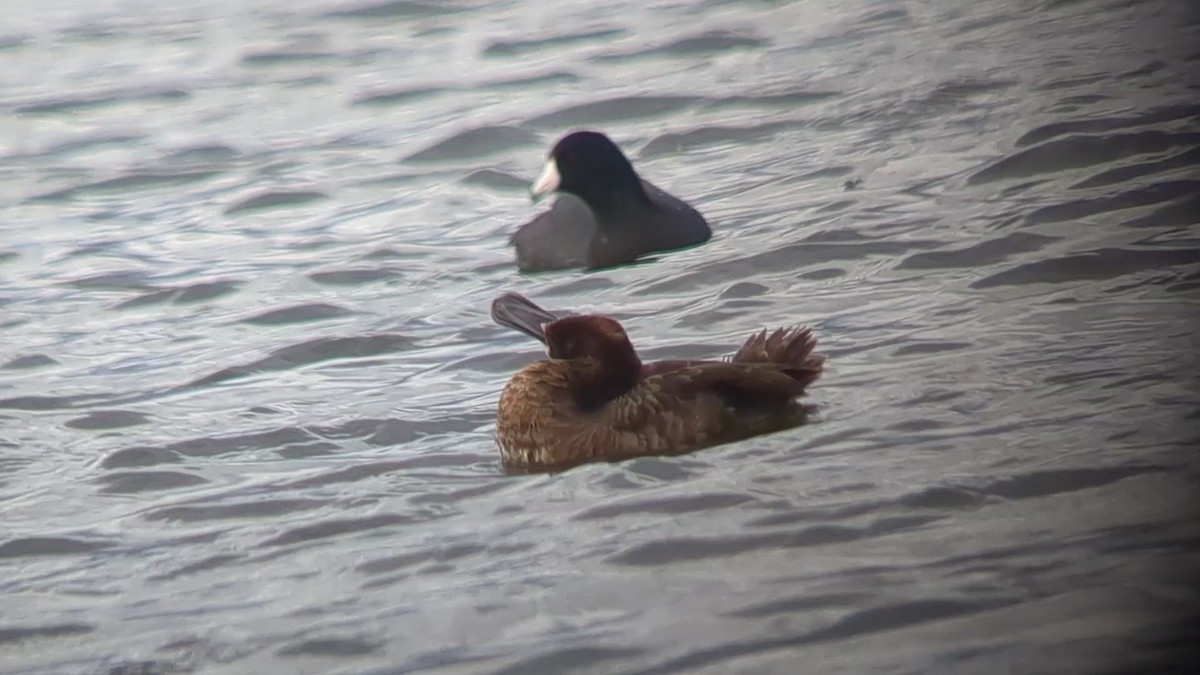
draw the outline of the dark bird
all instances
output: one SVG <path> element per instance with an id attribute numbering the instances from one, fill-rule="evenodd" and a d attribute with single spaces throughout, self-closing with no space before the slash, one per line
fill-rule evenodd
<path id="1" fill-rule="evenodd" d="M 605 134 L 592 131 L 575 131 L 561 138 L 551 150 L 543 172 L 530 188 L 534 202 L 551 192 L 559 194 L 552 207 L 518 229 L 509 240 L 516 250 L 517 265 L 524 271 L 539 271 L 582 267 L 592 269 L 627 263 L 647 253 L 677 249 L 703 243 L 711 239 L 711 230 L 702 215 L 685 202 L 661 190 L 639 176 L 626 156 Z"/>
<path id="2" fill-rule="evenodd" d="M 536 338 L 547 346 L 549 359 L 536 362 L 515 373 L 500 396 L 497 419 L 497 440 L 506 470 L 555 471 L 593 461 L 617 461 L 641 456 L 678 454 L 802 425 L 809 410 L 796 399 L 822 374 L 824 357 L 812 353 L 817 342 L 808 327 L 791 327 L 752 334 L 729 360 L 672 360 L 643 364 L 621 325 L 613 318 L 597 315 L 553 314 L 516 293 L 506 293 L 493 301 L 491 313 L 496 322 Z"/>

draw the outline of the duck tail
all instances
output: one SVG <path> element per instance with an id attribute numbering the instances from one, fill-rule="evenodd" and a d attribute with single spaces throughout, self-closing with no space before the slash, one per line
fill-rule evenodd
<path id="1" fill-rule="evenodd" d="M 825 359 L 823 355 L 813 353 L 817 343 L 811 328 L 804 326 L 794 326 L 770 331 L 764 330 L 751 335 L 730 360 L 734 363 L 767 363 L 784 366 L 784 370 L 789 376 L 807 386 L 820 377 L 823 371 Z"/>

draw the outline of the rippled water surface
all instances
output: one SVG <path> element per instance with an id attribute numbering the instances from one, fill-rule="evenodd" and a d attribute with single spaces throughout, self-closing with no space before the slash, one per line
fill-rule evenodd
<path id="1" fill-rule="evenodd" d="M 1200 224 L 1200 10 L 1189 1 L 928 1 L 428 2 L 15 0 L 0 25 L 0 673 L 845 673 L 1138 672 L 1171 661 L 1197 633 L 1196 530 Z M 515 289 L 550 307 L 603 310 L 624 321 L 645 357 L 719 357 L 761 326 L 813 324 L 831 368 L 811 393 L 822 420 L 807 427 L 680 457 L 588 466 L 551 476 L 504 476 L 491 436 L 495 402 L 507 377 L 540 354 L 536 343 L 490 323 L 489 300 Z M 601 128 L 620 141 L 645 177 L 698 206 L 715 226 L 710 244 L 604 272 L 517 273 L 506 236 L 536 212 L 525 191 L 553 139 L 574 127 Z"/>

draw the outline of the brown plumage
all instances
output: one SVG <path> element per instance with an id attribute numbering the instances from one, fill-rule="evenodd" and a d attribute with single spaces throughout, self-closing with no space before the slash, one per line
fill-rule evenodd
<path id="1" fill-rule="evenodd" d="M 813 354 L 816 341 L 809 328 L 793 327 L 752 334 L 731 359 L 718 361 L 678 360 L 643 364 L 620 323 L 606 316 L 552 314 L 517 293 L 506 293 L 492 303 L 492 319 L 544 342 L 550 358 L 528 365 L 513 376 L 500 396 L 497 420 L 497 437 L 503 463 L 509 470 L 552 471 L 594 461 L 616 461 L 640 456 L 678 454 L 793 427 L 806 422 L 807 409 L 796 400 L 822 372 L 824 357 Z"/>

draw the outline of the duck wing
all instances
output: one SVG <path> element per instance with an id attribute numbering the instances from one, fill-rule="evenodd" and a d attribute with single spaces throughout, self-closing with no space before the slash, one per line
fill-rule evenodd
<path id="1" fill-rule="evenodd" d="M 618 430 L 635 431 L 653 428 L 681 433 L 680 426 L 700 430 L 729 423 L 729 415 L 752 409 L 774 410 L 788 407 L 796 397 L 803 396 L 808 382 L 790 375 L 788 366 L 778 364 L 717 362 L 700 362 L 693 365 L 646 378 L 633 389 L 610 402 L 603 411 L 601 425 Z"/>
<path id="2" fill-rule="evenodd" d="M 804 393 L 806 383 L 789 375 L 785 365 L 757 363 L 704 362 L 646 378 L 635 387 L 591 415 L 583 425 L 575 428 L 569 447 L 573 448 L 571 461 L 602 459 L 610 461 L 645 455 L 675 454 L 795 426 L 806 421 L 807 409 L 794 400 Z"/>
<path id="3" fill-rule="evenodd" d="M 697 397 L 707 392 L 717 392 L 729 404 L 739 408 L 742 403 L 784 404 L 792 399 L 804 395 L 808 382 L 814 379 L 807 370 L 801 372 L 803 377 L 796 377 L 797 369 L 790 364 L 768 363 L 705 362 L 662 376 L 665 388 L 683 396 Z"/>

